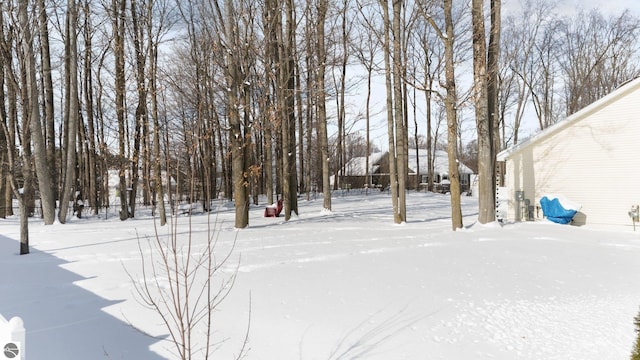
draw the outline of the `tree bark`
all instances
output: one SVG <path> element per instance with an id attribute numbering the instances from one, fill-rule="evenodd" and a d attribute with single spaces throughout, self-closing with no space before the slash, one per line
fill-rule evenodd
<path id="1" fill-rule="evenodd" d="M 118 123 L 119 143 L 119 179 L 120 219 L 124 221 L 129 218 L 129 214 L 127 194 L 128 190 L 126 179 L 127 165 L 126 150 L 125 146 L 126 142 L 125 123 L 126 119 L 125 106 L 125 62 L 124 43 L 126 0 L 113 0 L 112 4 L 113 8 L 113 22 L 114 44 L 115 68 L 115 99 L 116 115 Z"/>
<path id="2" fill-rule="evenodd" d="M 393 69 L 394 112 L 395 132 L 397 181 L 398 183 L 397 190 L 398 204 L 397 215 L 395 219 L 398 224 L 406 221 L 406 197 L 408 168 L 407 163 L 408 159 L 407 136 L 407 130 L 405 112 L 405 104 L 403 91 L 404 75 L 403 51 L 402 46 L 402 35 L 403 29 L 401 25 L 403 0 L 393 0 L 393 19 L 392 23 L 393 43 L 392 69 Z"/>
<path id="3" fill-rule="evenodd" d="M 77 8 L 74 0 L 68 0 L 67 5 L 66 45 L 68 84 L 68 89 L 67 93 L 69 97 L 66 102 L 68 106 L 67 117 L 66 121 L 67 125 L 66 144 L 67 142 L 66 155 L 66 159 L 62 195 L 60 201 L 60 210 L 58 217 L 60 223 L 65 223 L 70 200 L 75 204 L 76 198 L 73 194 L 74 190 L 78 192 L 76 180 L 76 149 L 78 125 L 79 108 L 77 54 L 77 40 L 76 36 L 77 22 Z"/>
<path id="4" fill-rule="evenodd" d="M 246 228 L 249 223 L 249 216 L 248 209 L 249 205 L 248 190 L 248 183 L 245 154 L 245 137 L 243 133 L 239 110 L 241 82 L 241 73 L 239 61 L 238 35 L 236 25 L 237 21 L 234 17 L 233 4 L 233 0 L 224 0 L 226 17 L 224 30 L 226 40 L 225 58 L 226 72 L 225 76 L 228 90 L 229 133 L 230 138 L 232 165 L 232 173 L 235 208 L 235 227 L 239 229 Z M 219 15 L 222 23 L 223 16 Z"/>
<path id="5" fill-rule="evenodd" d="M 42 76 L 44 101 L 45 135 L 47 163 L 49 164 L 49 169 L 54 202 L 58 197 L 58 183 L 57 185 L 58 172 L 56 168 L 53 164 L 56 164 L 56 155 L 55 140 L 56 142 L 54 107 L 53 83 L 52 78 L 49 35 L 48 18 L 44 0 L 38 0 L 39 24 L 39 33 L 41 48 L 42 65 L 41 70 Z"/>
<path id="6" fill-rule="evenodd" d="M 318 0 L 317 9 L 318 17 L 317 24 L 316 39 L 317 45 L 316 49 L 317 63 L 318 61 L 316 86 L 317 96 L 317 135 L 319 144 L 322 169 L 323 208 L 330 211 L 331 209 L 331 196 L 330 179 L 329 156 L 327 129 L 326 98 L 325 87 L 326 56 L 325 37 L 325 24 L 328 7 L 328 0 Z"/>
<path id="7" fill-rule="evenodd" d="M 283 112 L 282 116 L 283 122 L 282 128 L 283 150 L 283 197 L 285 216 L 285 220 L 290 220 L 292 212 L 298 214 L 297 199 L 297 181 L 296 158 L 296 140 L 295 127 L 296 123 L 295 114 L 295 93 L 296 89 L 294 67 L 295 69 L 295 29 L 296 23 L 294 18 L 295 8 L 293 0 L 287 0 L 285 9 L 286 13 L 286 18 L 283 54 L 281 58 L 283 71 L 281 75 L 283 93 L 282 94 L 282 108 Z"/>
<path id="8" fill-rule="evenodd" d="M 444 38 L 445 50 L 445 79 L 446 95 L 445 104 L 447 119 L 448 134 L 447 139 L 448 164 L 450 185 L 452 224 L 452 230 L 460 229 L 463 225 L 462 218 L 460 192 L 460 185 L 458 165 L 458 152 L 457 147 L 458 131 L 457 108 L 457 100 L 455 76 L 454 53 L 454 41 L 455 37 L 452 14 L 452 0 L 444 0 L 446 37 Z"/>
<path id="9" fill-rule="evenodd" d="M 483 224 L 495 220 L 495 188 L 496 184 L 495 169 L 495 156 L 497 147 L 499 143 L 496 138 L 497 134 L 497 72 L 499 29 L 497 22 L 499 18 L 499 1 L 492 0 L 491 35 L 490 51 L 487 53 L 485 34 L 483 0 L 473 0 L 472 6 L 474 75 L 474 96 L 478 145 L 478 188 L 479 208 L 478 221 Z M 498 4 L 497 14 L 495 8 Z M 488 60 L 490 68 L 488 69 Z"/>
<path id="10" fill-rule="evenodd" d="M 391 194 L 393 213 L 395 223 L 401 223 L 403 220 L 400 213 L 398 194 L 398 176 L 396 151 L 397 150 L 394 133 L 394 108 L 392 83 L 393 65 L 391 57 L 391 42 L 390 38 L 391 24 L 387 0 L 380 0 L 380 4 L 383 8 L 384 41 L 383 46 L 385 70 L 386 102 L 388 140 L 389 184 Z"/>
<path id="11" fill-rule="evenodd" d="M 47 161 L 46 145 L 44 140 L 39 109 L 38 92 L 36 76 L 36 68 L 33 44 L 33 37 L 27 14 L 28 0 L 21 0 L 19 3 L 19 17 L 20 27 L 23 35 L 22 48 L 26 73 L 26 92 L 28 99 L 26 99 L 29 123 L 28 123 L 31 133 L 31 138 L 33 142 L 34 162 L 37 174 L 40 193 L 40 197 L 44 221 L 45 225 L 53 224 L 55 217 L 55 200 L 51 178 L 51 173 Z"/>
<path id="12" fill-rule="evenodd" d="M 87 159 L 87 179 L 88 185 L 84 190 L 84 194 L 88 200 L 92 210 L 93 214 L 97 214 L 101 204 L 98 197 L 99 189 L 98 179 L 102 174 L 99 176 L 98 168 L 99 170 L 96 148 L 95 120 L 94 111 L 94 89 L 92 72 L 93 56 L 93 48 L 92 44 L 93 32 L 90 3 L 90 0 L 85 0 L 84 9 L 85 18 L 83 23 L 85 48 L 84 57 L 84 77 L 83 88 L 86 110 L 86 127 L 87 131 L 85 149 L 86 147 L 85 155 Z"/>

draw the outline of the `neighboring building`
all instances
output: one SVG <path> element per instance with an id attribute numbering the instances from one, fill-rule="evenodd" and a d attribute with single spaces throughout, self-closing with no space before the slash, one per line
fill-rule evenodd
<path id="1" fill-rule="evenodd" d="M 368 183 L 370 187 L 375 187 L 386 188 L 389 184 L 389 175 L 388 152 L 379 152 L 369 155 L 369 170 L 367 179 L 366 164 L 366 157 L 357 157 L 350 160 L 344 167 L 344 172 L 340 172 L 338 176 L 342 176 L 342 183 L 352 188 L 364 188 Z M 410 149 L 408 156 L 408 175 L 407 188 L 415 189 L 418 181 L 422 188 L 426 190 L 426 186 L 429 176 L 427 162 L 427 150 L 421 149 L 418 150 L 418 156 L 416 156 L 416 149 Z M 434 170 L 433 179 L 436 186 L 436 190 L 444 192 L 448 191 L 449 178 L 448 175 L 448 156 L 446 151 L 438 150 L 434 152 Z M 460 179 L 462 191 L 468 191 L 470 184 L 470 180 L 473 174 L 473 170 L 459 162 Z M 419 163 L 419 173 L 420 179 L 417 179 L 418 172 L 416 170 Z"/>
<path id="2" fill-rule="evenodd" d="M 409 172 L 408 187 L 415 188 L 417 184 L 426 189 L 430 175 L 428 171 L 427 149 L 418 149 L 418 153 L 416 157 L 416 149 L 410 149 L 408 161 Z M 433 181 L 435 185 L 435 190 L 441 192 L 447 192 L 449 189 L 449 175 L 448 152 L 441 150 L 436 150 L 433 155 L 434 157 L 434 168 Z M 474 174 L 473 170 L 461 162 L 458 162 L 458 168 L 460 179 L 461 192 L 467 192 L 471 183 L 471 179 Z M 416 170 L 419 164 L 419 171 Z M 418 173 L 420 178 L 417 179 Z"/>
<path id="3" fill-rule="evenodd" d="M 640 203 L 640 78 L 624 84 L 608 95 L 525 141 L 498 154 L 498 160 L 506 162 L 505 187 L 500 189 L 499 198 L 506 199 L 506 221 L 526 219 L 529 213 L 533 219 L 543 219 L 540 207 L 540 198 L 546 195 L 561 196 L 582 206 L 574 218 L 573 224 L 633 225 L 628 213 L 631 207 Z M 525 200 L 529 200 L 531 212 L 523 210 Z M 521 195 L 521 200 L 516 199 L 516 195 Z"/>
<path id="4" fill-rule="evenodd" d="M 341 178 L 342 183 L 352 188 L 377 187 L 387 188 L 389 182 L 388 171 L 388 152 L 376 152 L 369 155 L 369 171 L 366 170 L 366 157 L 357 157 L 353 158 L 346 163 L 342 171 L 338 174 Z M 334 181 L 332 175 L 331 185 Z"/>

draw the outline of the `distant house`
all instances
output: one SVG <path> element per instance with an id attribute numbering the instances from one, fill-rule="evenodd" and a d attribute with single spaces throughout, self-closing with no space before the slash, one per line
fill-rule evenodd
<path id="1" fill-rule="evenodd" d="M 342 183 L 352 188 L 364 188 L 365 186 L 374 187 L 388 187 L 389 180 L 388 152 L 377 152 L 369 155 L 369 169 L 367 173 L 367 157 L 356 157 L 349 160 L 338 174 L 341 178 Z"/>
<path id="2" fill-rule="evenodd" d="M 409 181 L 408 186 L 415 189 L 417 182 L 424 187 L 428 182 L 430 174 L 428 172 L 427 149 L 418 149 L 418 153 L 416 157 L 416 149 L 410 149 L 408 162 L 409 170 Z M 434 169 L 433 180 L 436 185 L 436 191 L 448 191 L 449 175 L 448 152 L 441 150 L 434 151 Z M 474 174 L 473 170 L 461 162 L 458 162 L 458 168 L 460 179 L 461 191 L 466 192 L 469 188 L 471 183 L 471 179 Z M 419 172 L 420 179 L 416 179 Z M 416 171 L 419 165 L 419 171 Z"/>
<path id="3" fill-rule="evenodd" d="M 633 225 L 628 213 L 631 207 L 640 203 L 640 78 L 624 84 L 608 95 L 525 141 L 498 154 L 498 160 L 505 162 L 505 186 L 499 195 L 506 203 L 506 220 L 541 219 L 543 214 L 539 206 L 541 197 L 546 195 L 561 196 L 582 206 L 574 218 L 573 224 Z M 529 209 L 523 208 L 529 202 Z"/>
<path id="4" fill-rule="evenodd" d="M 366 185 L 376 187 L 386 188 L 389 184 L 389 173 L 388 152 L 373 153 L 369 157 L 369 172 L 366 171 L 366 157 L 357 157 L 350 160 L 339 173 L 342 178 L 343 184 L 347 184 L 352 188 L 362 188 Z M 407 188 L 416 188 L 417 184 L 427 184 L 430 174 L 428 173 L 427 150 L 419 149 L 416 156 L 416 149 L 410 149 L 408 156 L 408 177 Z M 434 169 L 433 180 L 436 185 L 436 190 L 448 191 L 449 178 L 448 163 L 448 154 L 444 151 L 438 150 L 434 152 Z M 473 172 L 470 168 L 463 164 L 459 163 L 461 186 L 462 191 L 466 191 L 469 187 Z"/>

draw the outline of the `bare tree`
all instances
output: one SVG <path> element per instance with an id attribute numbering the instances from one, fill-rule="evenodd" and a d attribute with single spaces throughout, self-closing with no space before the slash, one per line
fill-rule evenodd
<path id="1" fill-rule="evenodd" d="M 393 39 L 393 53 L 392 57 L 393 81 L 393 114 L 395 125 L 394 132 L 388 135 L 395 134 L 395 157 L 397 162 L 398 212 L 394 217 L 397 223 L 405 222 L 407 217 L 406 210 L 406 197 L 408 170 L 408 150 L 407 146 L 408 138 L 408 127 L 406 119 L 405 82 L 404 83 L 405 75 L 404 53 L 406 50 L 403 46 L 404 42 L 403 5 L 403 1 L 399 0 L 392 1 L 393 7 L 392 29 Z"/>
<path id="2" fill-rule="evenodd" d="M 444 0 L 443 6 L 444 14 L 444 31 L 428 13 L 424 13 L 427 19 L 441 40 L 444 44 L 445 74 L 445 80 L 442 86 L 446 90 L 445 105 L 447 124 L 447 141 L 448 163 L 450 186 L 452 221 L 452 229 L 455 230 L 463 227 L 462 218 L 460 192 L 460 184 L 458 162 L 458 128 L 457 107 L 458 97 L 456 92 L 455 63 L 454 53 L 455 39 L 454 22 L 452 8 L 452 0 Z"/>
<path id="3" fill-rule="evenodd" d="M 320 160 L 322 168 L 322 177 L 323 205 L 324 209 L 331 210 L 331 196 L 330 179 L 329 156 L 327 129 L 326 98 L 325 87 L 326 58 L 327 60 L 325 41 L 325 24 L 329 1 L 325 0 L 317 0 L 316 11 L 317 9 L 316 54 L 318 67 L 317 70 L 316 92 L 317 96 L 316 104 L 317 108 L 317 134 L 320 150 Z"/>
<path id="4" fill-rule="evenodd" d="M 486 43 L 485 33 L 484 0 L 473 0 L 472 4 L 474 77 L 474 97 L 478 143 L 478 180 L 479 211 L 478 222 L 487 223 L 495 220 L 495 192 L 496 180 L 495 159 L 499 145 L 497 119 L 498 112 L 497 101 L 499 40 L 500 28 L 499 24 L 500 18 L 500 0 L 491 0 L 491 28 L 488 50 Z"/>
<path id="5" fill-rule="evenodd" d="M 36 63 L 34 51 L 34 35 L 31 30 L 32 25 L 28 18 L 28 1 L 22 0 L 19 3 L 19 19 L 21 34 L 21 42 L 23 57 L 24 71 L 26 76 L 25 81 L 25 91 L 26 98 L 23 100 L 26 106 L 24 116 L 29 120 L 26 123 L 30 130 L 33 143 L 33 159 L 38 178 L 42 211 L 45 224 L 52 224 L 55 219 L 55 201 L 49 166 L 47 162 L 46 145 L 43 134 L 41 119 L 39 108 L 39 99 L 36 75 Z M 26 142 L 23 146 L 27 146 Z"/>
<path id="6" fill-rule="evenodd" d="M 366 183 L 371 187 L 370 161 L 369 157 L 371 154 L 371 106 L 372 86 L 372 81 L 374 73 L 378 66 L 376 55 L 379 51 L 380 45 L 379 31 L 375 31 L 369 32 L 368 29 L 374 29 L 375 25 L 369 21 L 376 18 L 365 12 L 363 5 L 357 4 L 360 13 L 358 19 L 360 23 L 359 30 L 361 31 L 356 35 L 356 39 L 351 44 L 354 55 L 366 70 L 366 89 L 365 112 L 366 150 L 365 168 L 366 170 Z M 369 35 L 373 33 L 373 38 Z"/>
<path id="7" fill-rule="evenodd" d="M 179 217 L 173 217 L 167 236 L 156 232 L 144 247 L 142 239 L 138 241 L 141 258 L 141 273 L 138 277 L 129 269 L 125 269 L 141 302 L 158 315 L 169 334 L 169 340 L 173 343 L 178 360 L 211 359 L 222 341 L 215 338 L 220 335 L 216 332 L 214 317 L 222 303 L 232 291 L 237 275 L 238 264 L 233 264 L 236 238 L 228 245 L 219 240 L 219 224 L 208 214 L 206 239 L 197 238 L 192 228 L 192 219 L 189 215 L 187 224 L 179 223 Z M 243 359 L 247 353 L 249 325 L 247 325 L 247 333 L 235 359 Z M 228 274 L 223 268 L 236 266 L 235 272 Z M 186 226 L 186 238 L 181 235 Z"/>
<path id="8" fill-rule="evenodd" d="M 47 157 L 47 162 L 50 166 L 49 167 L 53 195 L 54 201 L 57 197 L 57 169 L 51 165 L 56 163 L 56 151 L 55 144 L 56 138 L 54 112 L 54 96 L 50 50 L 49 31 L 49 21 L 44 0 L 38 0 L 37 4 L 38 12 L 38 20 L 39 38 L 41 53 L 41 76 L 43 85 L 44 107 L 44 127 Z"/>
<path id="9" fill-rule="evenodd" d="M 503 146 L 510 144 L 517 144 L 519 140 L 519 132 L 528 109 L 529 102 L 537 92 L 535 82 L 541 79 L 538 75 L 545 62 L 536 62 L 540 50 L 545 46 L 550 46 L 548 42 L 539 41 L 542 37 L 545 28 L 549 26 L 553 12 L 553 7 L 549 1 L 545 0 L 525 1 L 521 12 L 506 18 L 505 23 L 504 40 L 501 45 L 503 62 L 501 80 L 499 88 L 501 95 L 501 116 L 502 134 L 501 138 Z M 506 112 L 512 110 L 512 122 L 508 122 Z M 511 135 L 506 132 L 507 127 L 511 127 Z"/>
<path id="10" fill-rule="evenodd" d="M 67 70 L 66 75 L 68 91 L 66 91 L 67 97 L 65 100 L 67 110 L 65 111 L 66 117 L 66 127 L 65 141 L 66 159 L 62 191 L 62 195 L 60 201 L 60 210 L 58 216 L 60 223 L 65 223 L 70 200 L 75 203 L 74 189 L 77 191 L 77 185 L 76 181 L 77 177 L 76 168 L 77 154 L 76 150 L 79 109 L 79 98 L 77 42 L 77 7 L 74 0 L 68 0 L 67 5 L 66 32 L 66 39 L 65 48 L 66 54 L 65 61 Z"/>
<path id="11" fill-rule="evenodd" d="M 389 161 L 389 182 L 390 186 L 394 219 L 394 223 L 400 223 L 405 220 L 402 216 L 399 198 L 398 169 L 397 155 L 396 152 L 398 149 L 396 145 L 395 132 L 395 125 L 396 115 L 394 112 L 394 95 L 392 74 L 394 74 L 394 65 L 391 52 L 392 52 L 391 38 L 392 20 L 389 11 L 389 5 L 387 0 L 380 0 L 379 3 L 383 11 L 383 46 L 385 70 L 386 103 L 387 109 L 387 124 L 389 153 L 388 157 Z"/>
<path id="12" fill-rule="evenodd" d="M 596 9 L 588 13 L 580 12 L 575 18 L 565 18 L 562 22 L 559 30 L 562 37 L 562 50 L 558 53 L 565 79 L 565 101 L 567 105 L 566 112 L 571 114 L 609 93 L 624 82 L 636 77 L 640 72 L 640 67 L 635 60 L 638 49 L 636 40 L 640 31 L 640 19 L 633 16 L 628 10 L 617 16 L 613 16 L 607 19 Z"/>
<path id="13" fill-rule="evenodd" d="M 157 205 L 160 218 L 160 225 L 163 226 L 167 223 L 164 197 L 165 193 L 163 185 L 162 174 L 162 161 L 160 149 L 160 130 L 158 95 L 159 90 L 157 78 L 158 76 L 158 49 L 160 45 L 160 37 L 166 29 L 171 29 L 169 4 L 165 1 L 161 0 L 156 2 L 160 7 L 159 25 L 154 29 L 151 22 L 148 22 L 147 31 L 149 58 L 149 65 L 148 74 L 151 105 L 151 115 L 153 127 L 153 146 L 152 150 L 153 154 L 153 166 L 154 201 Z"/>
<path id="14" fill-rule="evenodd" d="M 295 32 L 296 22 L 294 18 L 295 8 L 293 0 L 286 0 L 284 8 L 286 21 L 283 34 L 281 36 L 280 57 L 280 64 L 277 65 L 279 84 L 278 89 L 281 91 L 276 91 L 276 95 L 279 101 L 282 124 L 281 123 L 282 155 L 282 187 L 285 216 L 285 220 L 289 220 L 292 212 L 298 213 L 297 200 L 297 175 L 296 166 L 295 105 L 295 60 L 294 53 L 296 44 L 295 39 Z"/>
<path id="15" fill-rule="evenodd" d="M 15 158 L 15 126 L 11 125 L 15 122 L 15 118 L 10 118 L 11 113 L 10 109 L 15 107 L 15 102 L 11 94 L 15 94 L 13 83 L 13 78 L 11 69 L 11 65 L 13 57 L 11 53 L 12 41 L 12 34 L 5 35 L 5 21 L 4 16 L 0 16 L 0 117 L 2 128 L 0 135 L 0 217 L 4 218 L 13 214 L 13 203 L 12 199 L 13 195 L 11 177 L 13 169 L 9 165 L 9 160 Z M 9 13 L 8 7 L 3 2 L 0 6 L 2 13 Z M 5 92 L 5 86 L 7 86 L 7 90 Z"/>
<path id="16" fill-rule="evenodd" d="M 17 171 L 16 135 L 18 118 L 17 107 L 18 79 L 16 79 L 12 68 L 13 60 L 12 52 L 16 34 L 6 27 L 4 21 L 4 16 L 0 16 L 0 70 L 3 74 L 2 79 L 6 81 L 7 90 L 6 95 L 7 106 L 5 108 L 5 97 L 1 97 L 0 122 L 7 151 L 2 158 L 7 162 L 2 162 L 3 179 L 6 183 L 6 198 L 8 202 L 2 205 L 9 207 L 5 214 L 12 214 L 12 196 L 18 200 L 20 217 L 20 255 L 29 254 L 29 234 L 28 219 L 30 215 L 26 197 L 26 191 L 20 192 L 18 183 L 15 175 Z M 31 181 L 29 159 L 27 151 L 22 151 L 22 158 L 22 170 L 24 186 L 28 185 L 27 181 Z M 3 2 L 0 6 L 3 13 L 12 13 L 16 9 Z M 19 9 L 21 21 L 26 21 L 26 7 Z M 28 134 L 28 126 L 23 129 L 21 143 L 28 139 L 23 136 Z M 5 81 L 2 84 L 4 90 Z"/>
<path id="17" fill-rule="evenodd" d="M 133 151 L 131 161 L 131 166 L 129 171 L 130 177 L 129 200 L 129 217 L 135 217 L 136 200 L 138 193 L 138 186 L 140 178 L 139 170 L 142 163 L 148 164 L 148 150 L 146 147 L 148 143 L 147 138 L 149 131 L 147 96 L 148 91 L 146 77 L 146 65 L 148 52 L 144 50 L 145 43 L 146 27 L 143 22 L 152 20 L 146 15 L 151 15 L 145 8 L 145 4 L 140 4 L 135 0 L 130 0 L 130 7 L 133 49 L 135 54 L 135 77 L 137 96 L 137 103 L 134 118 Z M 148 179 L 148 165 L 143 167 L 143 178 Z M 141 150 L 145 156 L 141 159 Z M 146 191 L 149 187 L 145 184 L 144 188 Z"/>
<path id="18" fill-rule="evenodd" d="M 126 119 L 125 98 L 126 85 L 125 82 L 125 36 L 125 24 L 126 0 L 112 0 L 112 8 L 113 40 L 115 63 L 115 109 L 118 125 L 119 171 L 119 181 L 120 219 L 125 220 L 129 218 L 129 212 L 127 194 L 128 188 L 126 178 L 127 169 L 126 150 L 125 146 L 126 142 L 125 123 Z"/>
<path id="19" fill-rule="evenodd" d="M 245 136 L 245 134 L 239 111 L 243 79 L 240 65 L 241 59 L 239 32 L 237 19 L 238 15 L 231 0 L 224 0 L 224 16 L 217 3 L 214 4 L 218 22 L 224 35 L 224 42 L 220 45 L 225 51 L 225 76 L 228 93 L 228 104 L 229 132 L 231 151 L 233 188 L 235 207 L 235 222 L 236 228 L 244 228 L 248 226 L 249 221 L 248 206 L 248 175 L 245 151 L 246 141 L 251 139 Z"/>

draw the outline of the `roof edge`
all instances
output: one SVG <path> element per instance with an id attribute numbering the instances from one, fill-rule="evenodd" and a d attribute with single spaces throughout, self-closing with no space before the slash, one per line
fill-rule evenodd
<path id="1" fill-rule="evenodd" d="M 504 161 L 512 155 L 527 147 L 532 144 L 537 142 L 555 133 L 605 106 L 607 104 L 629 92 L 633 89 L 640 86 L 640 76 L 636 78 L 626 81 L 613 91 L 576 112 L 570 115 L 563 120 L 556 123 L 535 134 L 527 139 L 498 153 L 496 157 L 498 161 Z"/>

